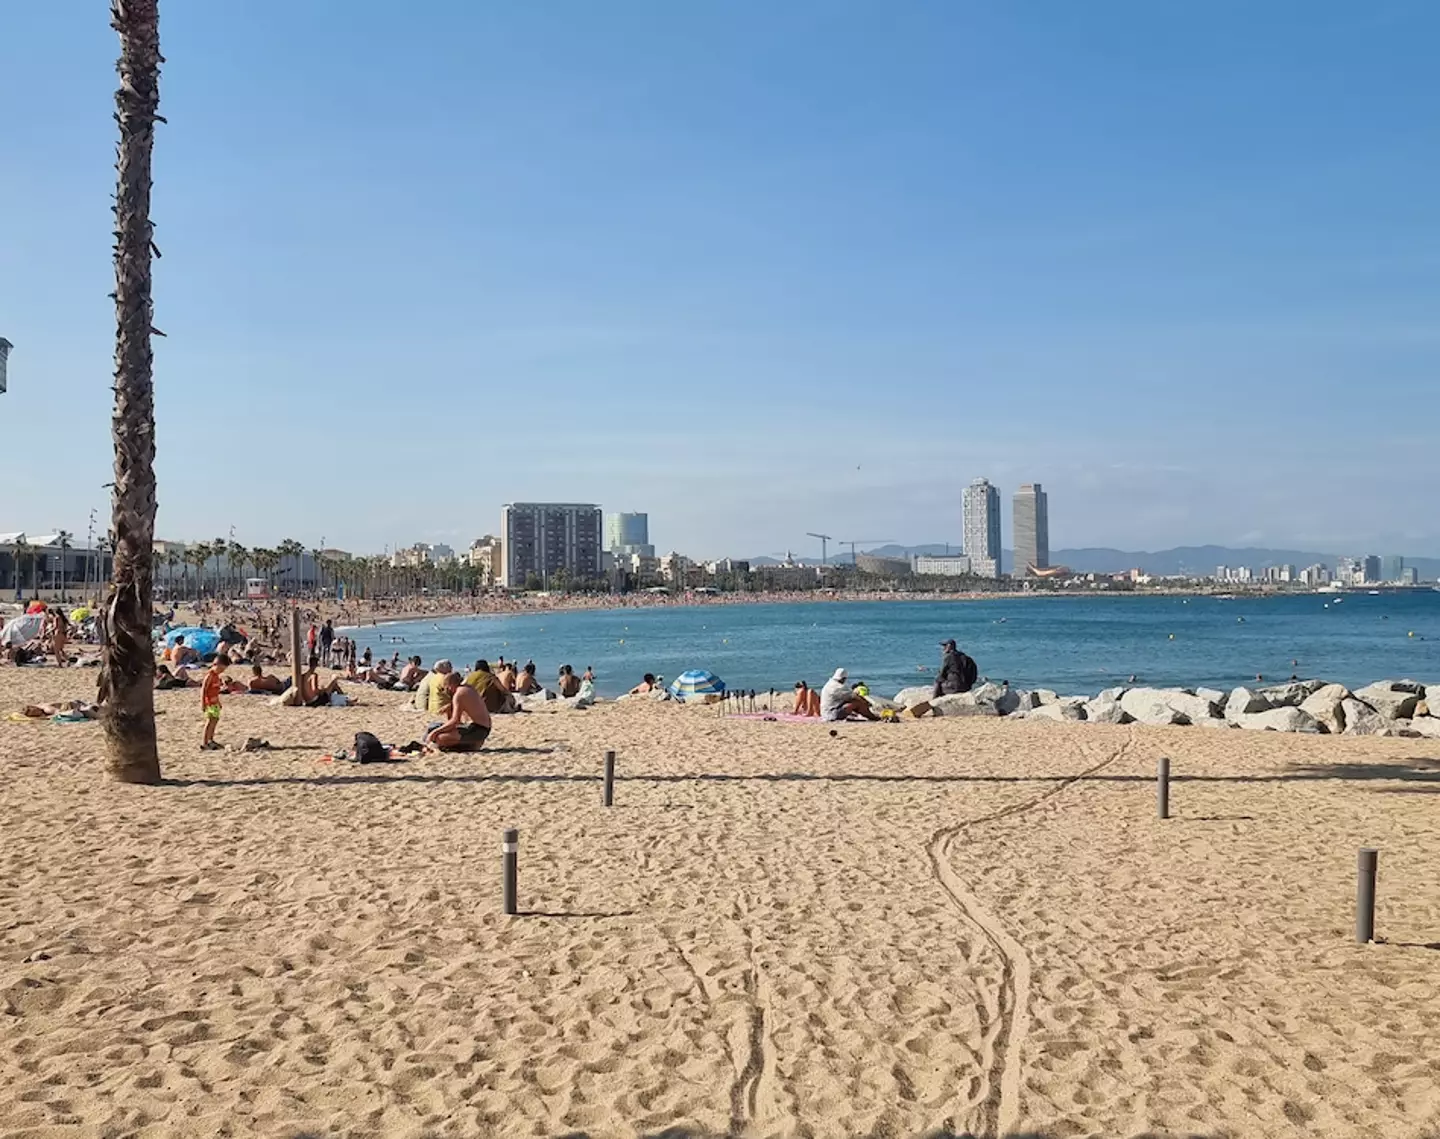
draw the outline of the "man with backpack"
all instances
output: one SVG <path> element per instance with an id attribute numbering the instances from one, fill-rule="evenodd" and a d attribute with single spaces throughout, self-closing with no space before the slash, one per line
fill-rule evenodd
<path id="1" fill-rule="evenodd" d="M 954 640 L 948 640 L 942 643 L 942 663 L 937 676 L 932 697 L 957 694 L 969 692 L 974 686 L 978 673 L 976 664 L 972 658 L 958 650 Z"/>

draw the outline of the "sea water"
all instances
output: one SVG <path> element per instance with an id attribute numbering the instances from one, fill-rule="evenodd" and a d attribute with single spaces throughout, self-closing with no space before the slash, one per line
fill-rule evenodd
<path id="1" fill-rule="evenodd" d="M 538 612 L 399 623 L 354 631 L 357 642 L 383 656 L 420 654 L 427 666 L 443 656 L 466 668 L 478 658 L 536 661 L 539 680 L 552 687 L 560 664 L 595 669 L 598 694 L 611 697 L 630 689 L 646 671 L 672 679 L 688 668 L 709 669 L 733 688 L 789 690 L 798 679 L 818 686 L 839 666 L 884 696 L 906 686 L 929 683 L 940 656 L 939 641 L 952 638 L 976 660 L 981 675 L 1024 688 L 1051 688 L 1063 694 L 1089 694 L 1127 681 L 1156 686 L 1218 687 L 1283 681 L 1293 674 L 1358 686 L 1380 679 L 1405 677 L 1440 684 L 1440 591 L 1414 590 L 1382 594 L 1313 594 L 1252 598 L 1144 596 L 1022 597 L 980 601 L 820 602 Z"/>

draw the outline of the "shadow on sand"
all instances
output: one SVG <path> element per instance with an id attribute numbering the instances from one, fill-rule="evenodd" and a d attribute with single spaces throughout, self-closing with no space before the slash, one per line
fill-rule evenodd
<path id="1" fill-rule="evenodd" d="M 914 1139 L 1061 1139 L 1061 1132 L 1029 1131 L 1009 1131 L 1001 1135 L 990 1132 L 981 1133 L 963 1132 L 942 1129 L 915 1134 Z M 674 1126 L 655 1131 L 631 1132 L 637 1139 L 733 1139 L 735 1133 L 714 1132 L 685 1126 Z M 1181 1132 L 1175 1131 L 1137 1133 L 1127 1131 L 1115 1133 L 1115 1139 L 1222 1139 L 1222 1133 Z M 893 1139 L 893 1133 L 887 1129 L 861 1133 L 830 1132 L 834 1139 Z M 597 1139 L 589 1131 L 558 1132 L 550 1139 Z M 288 1139 L 326 1139 L 319 1132 L 303 1131 L 292 1134 Z M 420 1139 L 441 1139 L 436 1133 L 421 1133 Z M 1421 1139 L 1440 1139 L 1440 1132 L 1435 1136 Z"/>
<path id="2" fill-rule="evenodd" d="M 777 772 L 749 774 L 716 773 L 616 775 L 616 782 L 654 784 L 784 782 L 906 784 L 960 784 L 1153 783 L 1153 776 L 1146 774 L 1116 775 L 1111 774 L 1034 776 L 974 775 L 825 774 L 808 772 Z M 385 783 L 443 784 L 490 783 L 542 784 L 599 782 L 603 776 L 571 773 L 375 773 L 359 774 L 321 774 L 232 778 L 167 779 L 162 785 L 176 787 L 259 787 L 273 785 L 327 785 Z M 1389 762 L 1298 765 L 1289 771 L 1267 775 L 1200 775 L 1172 774 L 1171 783 L 1267 783 L 1327 780 L 1410 782 L 1428 786 L 1380 789 L 1395 792 L 1440 792 L 1440 758 L 1416 756 Z M 477 754 L 551 754 L 553 749 L 496 748 Z M 1217 817 L 1199 821 L 1240 821 L 1249 816 Z"/>

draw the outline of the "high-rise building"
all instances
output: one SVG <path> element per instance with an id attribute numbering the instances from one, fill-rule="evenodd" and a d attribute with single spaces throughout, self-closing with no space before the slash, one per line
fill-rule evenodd
<path id="1" fill-rule="evenodd" d="M 1381 574 L 1382 570 L 1381 559 L 1378 555 L 1366 555 L 1362 561 L 1363 577 L 1363 584 L 1379 583 L 1382 579 Z"/>
<path id="2" fill-rule="evenodd" d="M 597 579 L 602 575 L 602 517 L 600 508 L 592 504 L 514 503 L 502 507 L 501 534 L 503 545 L 502 584 L 508 588 L 523 588 L 532 575 L 539 578 L 545 588 L 551 587 L 553 577 L 562 570 L 570 580 Z"/>
<path id="3" fill-rule="evenodd" d="M 1015 561 L 1012 571 L 1015 576 L 1025 576 L 1032 570 L 1049 568 L 1048 509 L 1048 497 L 1039 483 L 1021 485 L 1013 498 L 1014 554 Z"/>
<path id="4" fill-rule="evenodd" d="M 605 534 L 604 549 L 622 558 L 639 554 L 643 556 L 654 556 L 654 547 L 650 544 L 648 536 L 648 513 L 612 513 L 605 516 Z"/>
<path id="5" fill-rule="evenodd" d="M 1389 555 L 1384 558 L 1384 580 L 1388 582 L 1399 582 L 1405 580 L 1405 559 L 1398 555 Z"/>
<path id="6" fill-rule="evenodd" d="M 999 491 L 984 478 L 978 478 L 965 489 L 963 500 L 964 513 L 963 524 L 964 551 L 970 560 L 972 573 L 976 576 L 995 578 L 1002 572 L 1001 529 Z"/>

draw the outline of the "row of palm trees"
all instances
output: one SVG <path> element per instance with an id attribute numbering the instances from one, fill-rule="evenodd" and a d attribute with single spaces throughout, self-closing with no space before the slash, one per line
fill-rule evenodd
<path id="1" fill-rule="evenodd" d="M 413 596 L 425 591 L 472 592 L 491 584 L 480 568 L 458 563 L 394 566 L 386 556 L 340 557 L 287 538 L 274 547 L 247 547 L 233 539 L 217 538 L 212 542 L 195 542 L 180 550 L 172 549 L 161 555 L 171 596 L 241 596 L 246 577 L 264 577 L 271 593 L 296 594 L 313 590 L 337 595 L 342 585 L 351 597 Z M 303 580 L 300 568 L 307 553 L 315 566 L 315 580 Z M 284 566 L 283 579 L 277 582 L 277 573 Z"/>

